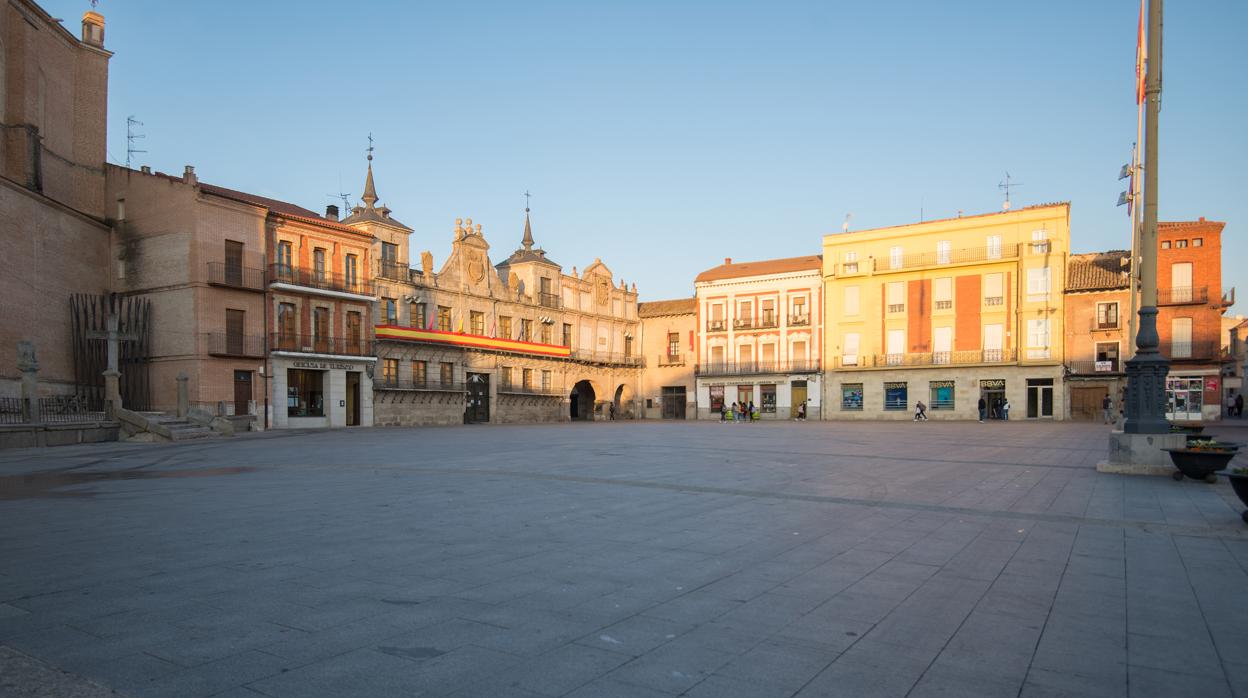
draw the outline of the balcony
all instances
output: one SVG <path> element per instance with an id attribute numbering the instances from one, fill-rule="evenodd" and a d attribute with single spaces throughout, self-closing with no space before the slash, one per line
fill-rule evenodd
<path id="1" fill-rule="evenodd" d="M 561 298 L 556 294 L 543 292 L 539 292 L 537 300 L 540 306 L 548 308 L 557 309 L 561 307 Z"/>
<path id="2" fill-rule="evenodd" d="M 757 361 L 735 362 L 715 362 L 695 365 L 695 376 L 730 376 L 776 374 L 809 373 L 818 373 L 820 369 L 819 360 L 793 360 L 791 361 Z"/>
<path id="3" fill-rule="evenodd" d="M 1183 287 L 1167 289 L 1157 289 L 1157 305 L 1162 306 L 1167 306 L 1193 304 L 1204 304 L 1208 302 L 1208 287 Z"/>
<path id="4" fill-rule="evenodd" d="M 1079 376 L 1112 375 L 1120 375 L 1123 371 L 1123 365 L 1117 358 L 1107 360 L 1077 360 L 1068 362 L 1067 367 L 1070 375 Z"/>
<path id="5" fill-rule="evenodd" d="M 246 335 L 223 332 L 208 333 L 208 354 L 213 356 L 226 357 L 244 357 L 261 358 L 265 356 L 264 339 L 263 335 Z"/>
<path id="6" fill-rule="evenodd" d="M 999 349 L 995 350 L 972 350 L 939 352 L 849 355 L 838 357 L 835 362 L 835 369 L 865 369 L 957 365 L 1006 363 L 1015 361 L 1015 351 L 1011 349 Z"/>
<path id="7" fill-rule="evenodd" d="M 208 284 L 257 291 L 264 291 L 264 270 L 219 262 L 208 262 Z"/>
<path id="8" fill-rule="evenodd" d="M 436 380 L 414 381 L 410 380 L 405 381 L 378 376 L 374 379 L 373 388 L 380 390 L 437 392 L 450 393 L 462 393 L 466 390 L 464 382 L 441 382 Z"/>
<path id="9" fill-rule="evenodd" d="M 377 273 L 378 278 L 408 282 L 410 279 L 411 268 L 406 264 L 393 260 L 382 259 L 378 260 Z"/>
<path id="10" fill-rule="evenodd" d="M 658 355 L 656 363 L 657 367 L 662 367 L 681 366 L 685 364 L 685 356 L 679 353 L 663 353 Z"/>
<path id="11" fill-rule="evenodd" d="M 806 326 L 810 325 L 810 316 L 807 314 L 794 314 L 789 316 L 788 323 L 788 327 L 793 327 Z"/>
<path id="12" fill-rule="evenodd" d="M 269 275 L 268 280 L 270 284 L 280 283 L 312 289 L 367 296 L 373 296 L 373 291 L 370 284 L 364 283 L 357 278 L 348 278 L 343 275 L 327 272 L 322 272 L 281 264 L 275 264 L 269 266 Z"/>
<path id="13" fill-rule="evenodd" d="M 1167 358 L 1173 361 L 1190 360 L 1197 361 L 1212 360 L 1222 357 L 1220 342 L 1212 341 L 1180 342 L 1169 341 L 1160 343 L 1159 351 Z"/>
<path id="14" fill-rule="evenodd" d="M 270 347 L 272 351 L 277 351 L 348 356 L 372 356 L 374 352 L 372 341 L 361 338 L 323 337 L 285 333 L 272 333 L 270 340 Z"/>
<path id="15" fill-rule="evenodd" d="M 719 319 L 721 320 L 708 320 L 707 325 L 707 332 L 719 332 L 726 331 L 726 320 Z"/>

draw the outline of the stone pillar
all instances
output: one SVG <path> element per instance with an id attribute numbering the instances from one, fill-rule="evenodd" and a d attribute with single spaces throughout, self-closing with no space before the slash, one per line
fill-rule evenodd
<path id="1" fill-rule="evenodd" d="M 185 372 L 181 372 L 176 376 L 177 386 L 177 399 L 176 416 L 179 418 L 185 418 L 189 412 L 189 399 L 188 382 L 189 378 Z"/>
<path id="2" fill-rule="evenodd" d="M 18 368 L 22 375 L 21 390 L 21 396 L 23 400 L 25 416 L 29 422 L 36 423 L 40 421 L 37 378 L 38 366 L 33 343 L 28 341 L 21 341 L 17 343 L 18 361 Z"/>
<path id="3" fill-rule="evenodd" d="M 105 379 L 105 392 L 106 414 L 107 418 L 111 420 L 116 418 L 117 410 L 122 407 L 119 386 L 120 372 L 116 370 L 107 370 L 102 373 Z"/>

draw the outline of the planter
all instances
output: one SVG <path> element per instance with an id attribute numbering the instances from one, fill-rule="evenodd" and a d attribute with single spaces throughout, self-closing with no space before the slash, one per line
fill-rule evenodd
<path id="1" fill-rule="evenodd" d="M 1248 474 L 1228 473 L 1229 478 L 1234 492 L 1245 506 L 1248 507 Z M 1248 508 L 1241 514 L 1241 518 L 1248 524 Z"/>
<path id="2" fill-rule="evenodd" d="M 1184 476 L 1212 483 L 1216 482 L 1216 472 L 1225 468 L 1236 453 L 1238 445 L 1216 449 L 1197 450 L 1187 449 L 1166 449 L 1178 471 L 1173 474 L 1174 480 L 1181 480 Z"/>

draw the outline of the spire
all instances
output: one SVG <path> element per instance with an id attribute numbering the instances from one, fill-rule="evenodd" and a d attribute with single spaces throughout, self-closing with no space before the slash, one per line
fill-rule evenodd
<path id="1" fill-rule="evenodd" d="M 526 190 L 525 194 L 526 200 L 524 234 L 522 240 L 522 246 L 527 251 L 531 251 L 534 244 L 534 240 L 532 234 L 529 215 L 530 211 L 529 203 L 530 193 Z"/>
<path id="2" fill-rule="evenodd" d="M 367 155 L 368 167 L 365 187 L 362 199 L 368 209 L 373 209 L 378 199 L 376 192 L 371 164 L 373 157 L 373 138 L 370 132 L 368 139 L 370 144 L 367 150 Z"/>

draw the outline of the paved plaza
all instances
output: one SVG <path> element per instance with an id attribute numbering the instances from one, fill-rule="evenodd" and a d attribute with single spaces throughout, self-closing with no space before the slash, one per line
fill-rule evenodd
<path id="1" fill-rule="evenodd" d="M 1248 696 L 1248 531 L 1229 485 L 1095 473 L 1106 452 L 1106 426 L 1062 423 L 783 423 L 736 425 L 651 422 L 283 432 L 173 445 L 117 444 L 0 452 L 0 693 L 162 696 L 454 695 L 463 696 Z"/>

